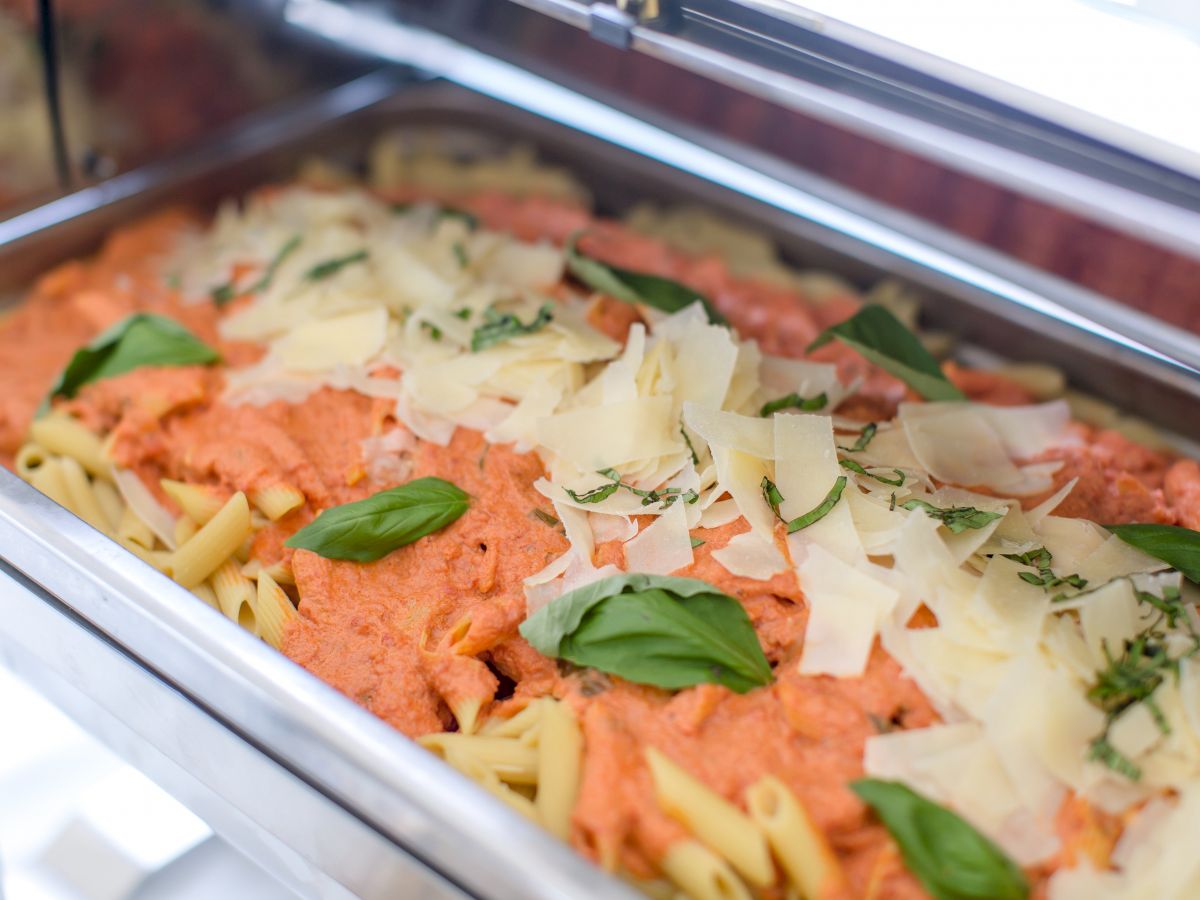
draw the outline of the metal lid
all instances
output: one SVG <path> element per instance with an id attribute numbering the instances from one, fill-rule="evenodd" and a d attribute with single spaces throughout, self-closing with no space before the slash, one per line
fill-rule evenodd
<path id="1" fill-rule="evenodd" d="M 1186 0 L 1130 0 L 1004 0 L 965 4 L 923 0 L 902 4 L 878 0 L 625 0 L 589 3 L 578 0 L 509 0 L 507 15 L 518 13 L 513 4 L 589 32 L 598 42 L 655 58 L 758 97 L 911 152 L 1106 225 L 1200 258 L 1200 116 L 1200 8 Z M 458 11 L 429 24 L 466 40 L 481 15 L 463 11 L 471 4 L 438 4 Z M 596 64 L 581 58 L 573 75 L 588 80 Z M 399 14 L 411 17 L 426 3 L 397 3 Z M 1147 6 L 1164 10 L 1162 19 L 1145 13 Z M 640 87 L 626 86 L 634 102 Z"/>

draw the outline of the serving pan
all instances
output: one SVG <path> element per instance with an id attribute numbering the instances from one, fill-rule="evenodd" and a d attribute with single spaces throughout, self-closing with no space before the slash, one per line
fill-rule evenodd
<path id="1" fill-rule="evenodd" d="M 233 843 L 304 896 L 531 898 L 633 896 L 631 892 L 483 793 L 423 750 L 5 471 L 0 476 L 0 658 L 196 811 Z M 928 324 L 962 334 L 961 353 L 1048 359 L 1086 388 L 1195 438 L 1200 425 L 1177 414 L 1200 397 L 1199 351 L 1188 339 L 1103 300 L 1019 267 L 813 179 L 651 120 L 638 122 L 520 75 L 459 59 L 453 84 L 409 70 L 378 72 L 185 157 L 122 176 L 0 225 L 0 269 L 10 290 L 37 270 L 95 247 L 109 228 L 166 202 L 184 200 L 207 206 L 261 182 L 285 178 L 302 159 L 316 153 L 361 166 L 368 142 L 385 130 L 436 131 L 462 152 L 486 153 L 518 140 L 535 143 L 548 161 L 568 163 L 596 193 L 599 208 L 610 213 L 644 199 L 699 202 L 772 232 L 793 263 L 830 268 L 864 285 L 894 273 L 927 293 Z M 506 90 L 527 109 L 498 100 Z"/>

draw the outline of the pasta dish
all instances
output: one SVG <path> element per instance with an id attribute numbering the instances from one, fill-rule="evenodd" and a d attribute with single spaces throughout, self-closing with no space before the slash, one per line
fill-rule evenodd
<path id="1" fill-rule="evenodd" d="M 373 150 L 368 182 L 315 162 L 293 183 L 265 187 L 209 216 L 172 208 L 117 229 L 95 256 L 55 267 L 0 322 L 0 461 L 57 502 L 596 862 L 653 897 L 964 898 L 1200 896 L 1200 862 L 1189 846 L 1200 825 L 1200 594 L 1200 469 L 1142 422 L 1069 390 L 1051 366 L 1014 365 L 984 372 L 947 361 L 948 339 L 915 331 L 915 300 L 895 284 L 862 293 L 834 276 L 786 267 L 765 238 L 696 210 L 636 209 L 622 222 L 592 214 L 584 187 L 525 153 L 466 163 L 386 138 Z"/>

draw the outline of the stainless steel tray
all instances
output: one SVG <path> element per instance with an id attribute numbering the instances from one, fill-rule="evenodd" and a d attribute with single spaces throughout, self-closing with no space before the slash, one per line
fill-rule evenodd
<path id="1" fill-rule="evenodd" d="M 12 476 L 0 471 L 0 659 L 24 674 L 54 700 L 209 820 L 215 828 L 305 896 L 532 898 L 630 896 L 629 891 L 496 802 L 397 733 Z M 955 329 L 975 345 L 1015 357 L 1049 358 L 1094 392 L 1177 428 L 1200 429 L 1178 413 L 1200 397 L 1196 340 L 867 203 L 843 191 L 753 159 L 733 160 L 689 134 L 580 105 L 512 72 L 490 79 L 477 75 L 488 91 L 539 109 L 543 117 L 444 82 L 421 83 L 397 73 L 378 73 L 169 164 L 134 172 L 0 225 L 0 272 L 8 289 L 40 267 L 90 249 L 112 225 L 172 199 L 206 203 L 285 174 L 303 157 L 316 152 L 359 161 L 369 140 L 385 128 L 452 129 L 483 148 L 518 139 L 536 142 L 548 157 L 579 170 L 610 212 L 636 199 L 698 200 L 770 230 L 794 260 L 834 268 L 864 283 L 884 273 L 896 273 L 928 291 L 930 324 Z"/>

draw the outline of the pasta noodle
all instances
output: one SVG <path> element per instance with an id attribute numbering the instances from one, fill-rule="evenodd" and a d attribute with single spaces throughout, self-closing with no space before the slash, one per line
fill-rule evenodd
<path id="1" fill-rule="evenodd" d="M 693 900 L 751 900 L 751 893 L 726 860 L 695 840 L 685 840 L 674 843 L 667 851 L 661 863 L 664 872 Z"/>
<path id="2" fill-rule="evenodd" d="M 285 631 L 289 622 L 297 617 L 297 613 L 286 593 L 264 570 L 259 573 L 257 581 L 257 618 L 259 635 L 269 644 L 277 649 L 281 647 Z"/>
<path id="3" fill-rule="evenodd" d="M 218 601 L 219 607 L 227 617 L 253 633 L 258 634 L 258 629 L 256 609 L 256 593 L 254 583 L 241 574 L 239 566 L 233 560 L 229 559 L 218 567 L 212 575 L 210 583 Z"/>
<path id="4" fill-rule="evenodd" d="M 58 461 L 71 505 L 71 510 L 99 531 L 108 532 L 107 520 L 93 491 L 87 475 L 79 461 L 71 456 L 62 456 Z"/>
<path id="5" fill-rule="evenodd" d="M 197 532 L 199 527 L 195 521 L 189 516 L 185 515 L 180 517 L 176 520 L 173 534 L 177 545 L 183 544 Z"/>
<path id="6" fill-rule="evenodd" d="M 33 487 L 60 505 L 78 515 L 69 492 L 61 463 L 57 458 L 47 458 L 31 475 L 29 482 Z"/>
<path id="7" fill-rule="evenodd" d="M 288 484 L 278 484 L 267 488 L 255 489 L 249 492 L 249 498 L 252 504 L 272 521 L 278 520 L 291 511 L 304 504 L 305 500 L 304 494 L 296 488 Z"/>
<path id="8" fill-rule="evenodd" d="M 122 510 L 117 527 L 117 536 L 121 543 L 128 547 L 132 545 L 148 550 L 153 549 L 156 540 L 156 536 L 149 526 L 136 513 L 131 506 L 126 505 Z"/>
<path id="9" fill-rule="evenodd" d="M 453 733 L 438 733 L 425 736 L 419 740 L 424 746 L 444 752 L 451 750 L 460 750 L 473 756 L 495 773 L 500 779 L 511 784 L 537 785 L 538 767 L 538 755 L 536 750 L 515 739 Z"/>
<path id="10" fill-rule="evenodd" d="M 15 458 L 15 469 L 20 477 L 27 481 L 31 480 L 33 473 L 45 462 L 49 455 L 44 447 L 32 442 L 27 442 L 18 451 Z"/>
<path id="11" fill-rule="evenodd" d="M 817 900 L 837 890 L 846 889 L 846 882 L 840 866 L 827 841 L 798 800 L 781 781 L 773 776 L 765 776 L 747 789 L 746 800 L 751 816 L 766 835 L 776 857 L 782 865 L 791 883 L 805 900 Z"/>
<path id="12" fill-rule="evenodd" d="M 680 821 L 704 844 L 722 854 L 737 871 L 755 886 L 765 887 L 774 881 L 774 872 L 765 838 L 752 821 L 736 807 L 697 780 L 653 747 L 645 750 L 659 805 L 665 812 Z"/>
<path id="13" fill-rule="evenodd" d="M 537 812 L 532 801 L 502 782 L 494 771 L 477 757 L 459 747 L 444 747 L 441 751 L 442 758 L 460 772 L 487 790 L 511 808 L 533 821 L 538 821 Z"/>
<path id="14" fill-rule="evenodd" d="M 244 493 L 236 492 L 226 503 L 218 513 L 193 536 L 176 550 L 171 565 L 172 577 L 185 587 L 191 588 L 203 581 L 238 550 L 250 533 L 249 507 Z M 239 570 L 236 575 L 242 577 Z"/>
<path id="15" fill-rule="evenodd" d="M 205 582 L 191 589 L 191 592 L 208 605 L 219 611 L 221 610 L 220 604 L 214 591 L 210 585 Z"/>
<path id="16" fill-rule="evenodd" d="M 76 420 L 66 415 L 53 413 L 35 419 L 30 426 L 30 435 L 33 440 L 51 453 L 76 460 L 92 475 L 106 478 L 111 477 L 111 464 L 104 453 L 101 439 Z"/>
<path id="17" fill-rule="evenodd" d="M 226 501 L 221 499 L 215 492 L 204 486 L 164 478 L 159 480 L 163 491 L 183 510 L 184 514 L 200 526 L 210 521 L 221 509 Z"/>
<path id="18" fill-rule="evenodd" d="M 582 735 L 574 713 L 567 704 L 550 700 L 542 700 L 538 733 L 537 782 L 538 788 L 535 801 L 542 823 L 547 830 L 565 841 L 569 835 L 570 816 L 579 790 L 582 750 Z"/>
<path id="19" fill-rule="evenodd" d="M 120 525 L 126 507 L 115 487 L 110 481 L 97 479 L 92 481 L 92 489 L 97 502 L 104 513 L 104 517 L 108 525 L 107 531 L 111 534 L 116 534 Z"/>

